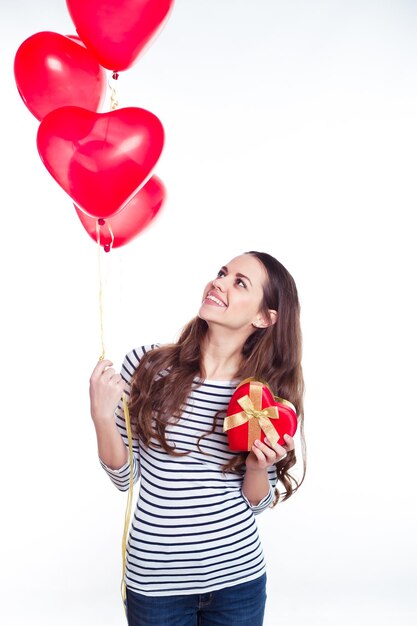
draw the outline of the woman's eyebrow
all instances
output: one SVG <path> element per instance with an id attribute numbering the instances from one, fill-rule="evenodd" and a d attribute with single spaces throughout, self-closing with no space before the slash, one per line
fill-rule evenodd
<path id="1" fill-rule="evenodd" d="M 250 278 L 245 275 L 244 275 L 241 273 L 237 272 L 236 275 L 237 277 L 244 278 L 249 281 L 252 287 L 252 283 L 250 279 Z"/>
<path id="2" fill-rule="evenodd" d="M 244 278 L 249 281 L 252 287 L 252 283 L 249 277 L 246 276 L 239 272 L 237 272 L 236 275 L 237 277 Z M 223 270 L 227 273 L 228 273 L 228 269 L 227 266 L 223 266 L 221 269 L 223 272 Z"/>

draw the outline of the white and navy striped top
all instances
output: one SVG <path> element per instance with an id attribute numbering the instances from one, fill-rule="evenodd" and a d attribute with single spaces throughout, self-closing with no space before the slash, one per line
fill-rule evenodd
<path id="1" fill-rule="evenodd" d="M 132 590 L 151 596 L 205 593 L 256 579 L 265 572 L 265 563 L 255 517 L 271 504 L 276 480 L 275 467 L 269 468 L 270 492 L 258 505 L 252 507 L 242 492 L 242 476 L 230 473 L 222 473 L 222 465 L 237 453 L 229 450 L 227 436 L 222 429 L 222 419 L 218 420 L 217 430 L 200 441 L 201 453 L 196 445 L 200 435 L 210 430 L 216 411 L 226 410 L 237 382 L 206 380 L 197 388 L 192 390 L 180 420 L 166 429 L 167 440 L 175 445 L 177 451 L 190 451 L 186 456 L 170 456 L 164 451 L 151 449 L 134 439 L 134 471 L 135 483 L 140 476 L 139 495 L 129 535 L 125 583 Z M 138 348 L 127 355 L 122 366 L 122 376 L 128 384 L 143 355 L 155 345 Z M 129 482 L 129 463 L 117 470 L 113 470 L 100 462 L 118 490 L 127 491 Z M 116 423 L 127 445 L 127 439 L 122 404 L 116 409 Z"/>

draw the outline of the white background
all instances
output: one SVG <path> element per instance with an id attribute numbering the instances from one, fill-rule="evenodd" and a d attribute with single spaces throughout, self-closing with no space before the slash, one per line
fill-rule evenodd
<path id="1" fill-rule="evenodd" d="M 268 605 L 265 626 L 415 624 L 417 619 L 415 445 L 417 433 L 415 399 L 416 308 L 415 295 L 415 239 L 417 112 L 417 4 L 411 0 L 177 0 L 171 19 L 152 47 L 118 82 L 120 106 L 141 106 L 157 114 L 166 129 L 166 145 L 156 170 L 168 188 L 168 199 L 162 216 L 134 242 L 105 256 L 105 351 L 118 368 L 127 350 L 147 342 L 174 340 L 182 325 L 196 314 L 204 284 L 233 256 L 250 249 L 267 251 L 277 257 L 295 277 L 302 305 L 308 458 L 307 479 L 296 497 L 258 518 L 268 564 Z M 0 623 L 7 625 L 114 626 L 125 623 L 118 593 L 121 564 L 119 542 L 126 498 L 114 489 L 98 465 L 94 432 L 89 416 L 88 377 L 100 353 L 96 248 L 82 228 L 70 200 L 42 166 L 35 144 L 38 123 L 20 100 L 13 78 L 13 57 L 22 40 L 41 30 L 75 33 L 64 0 L 2 0 L 0 44 L 1 82 L 1 209 L 0 228 L 1 280 L 2 423 L 0 445 L 2 468 Z"/>

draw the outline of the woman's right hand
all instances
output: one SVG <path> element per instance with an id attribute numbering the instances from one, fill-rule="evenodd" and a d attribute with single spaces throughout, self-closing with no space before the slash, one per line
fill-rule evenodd
<path id="1" fill-rule="evenodd" d="M 105 359 L 98 362 L 94 369 L 90 378 L 90 405 L 91 415 L 94 422 L 102 422 L 113 421 L 114 412 L 125 389 L 125 384 L 120 374 L 116 373 L 113 367 L 110 367 L 114 364 L 110 361 Z"/>

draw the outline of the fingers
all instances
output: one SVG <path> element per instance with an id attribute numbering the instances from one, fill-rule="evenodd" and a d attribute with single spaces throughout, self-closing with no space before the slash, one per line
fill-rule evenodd
<path id="1" fill-rule="evenodd" d="M 287 434 L 284 435 L 284 439 L 286 442 L 286 446 L 287 451 L 296 449 L 295 448 L 294 438 Z"/>
<path id="2" fill-rule="evenodd" d="M 288 451 L 296 449 L 295 448 L 294 440 L 290 435 L 286 434 L 283 437 L 285 441 L 284 445 L 277 444 L 273 447 L 267 437 L 265 437 L 265 443 L 269 446 L 276 451 L 277 454 L 281 456 L 285 455 Z"/>
<path id="3" fill-rule="evenodd" d="M 259 466 L 260 467 L 262 468 L 267 466 L 267 461 L 265 455 L 257 446 L 256 441 L 252 447 L 252 451 L 256 458 Z"/>
<path id="4" fill-rule="evenodd" d="M 89 392 L 90 394 L 91 414 L 95 422 L 113 420 L 114 416 L 114 412 L 125 390 L 126 384 L 121 375 L 112 367 L 113 363 L 109 360 L 104 360 L 98 362 L 94 369 L 90 379 L 90 385 Z"/>
<path id="5" fill-rule="evenodd" d="M 120 396 L 125 389 L 125 382 L 120 374 L 115 372 L 111 367 L 102 374 L 100 382 L 102 384 L 108 386 L 112 388 L 116 387 L 120 392 Z"/>
<path id="6" fill-rule="evenodd" d="M 115 369 L 111 367 L 114 364 L 109 360 L 105 359 L 98 362 L 93 371 L 91 377 L 91 381 L 98 381 L 100 378 L 100 382 L 116 384 L 125 384 L 120 374 L 116 373 Z"/>
<path id="7" fill-rule="evenodd" d="M 282 457 L 286 455 L 286 451 L 283 447 L 278 444 L 276 446 L 272 447 L 258 440 L 256 440 L 254 444 L 257 450 L 261 452 L 271 464 L 277 462 L 277 457 Z"/>
<path id="8" fill-rule="evenodd" d="M 281 445 L 277 443 L 275 446 L 272 446 L 267 437 L 263 442 L 256 439 L 246 460 L 246 467 L 252 470 L 264 470 L 275 465 L 284 459 L 289 451 L 294 450 L 294 441 L 292 437 L 288 435 L 284 435 L 285 444 Z"/>
<path id="9" fill-rule="evenodd" d="M 289 451 L 295 449 L 294 441 L 291 436 L 287 434 L 283 437 L 286 443 L 283 445 L 277 444 L 274 446 L 271 445 L 269 440 L 266 436 L 264 442 L 256 440 L 252 448 L 254 452 L 259 460 L 264 459 L 270 464 L 274 464 L 284 459 Z"/>
<path id="10" fill-rule="evenodd" d="M 101 376 L 106 369 L 113 365 L 113 364 L 110 360 L 104 359 L 103 360 L 98 362 L 95 367 L 92 373 L 91 378 L 93 380 Z"/>

